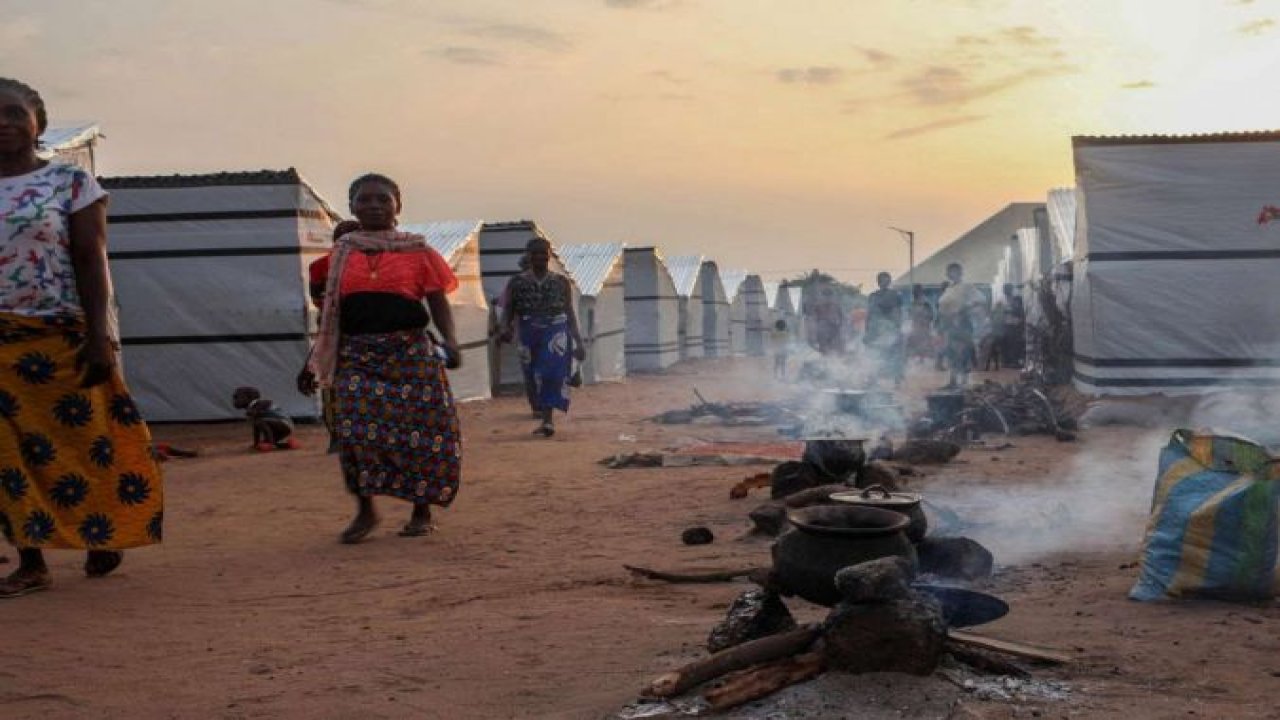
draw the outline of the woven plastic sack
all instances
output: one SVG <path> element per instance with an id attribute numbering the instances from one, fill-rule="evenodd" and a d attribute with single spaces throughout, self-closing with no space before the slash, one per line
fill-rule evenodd
<path id="1" fill-rule="evenodd" d="M 1150 601 L 1167 597 L 1204 596 L 1231 599 L 1266 599 L 1275 595 L 1277 560 L 1277 508 L 1280 467 L 1262 446 L 1242 438 L 1177 430 L 1161 454 L 1150 519 L 1143 544 L 1140 577 L 1130 593 L 1132 599 Z"/>

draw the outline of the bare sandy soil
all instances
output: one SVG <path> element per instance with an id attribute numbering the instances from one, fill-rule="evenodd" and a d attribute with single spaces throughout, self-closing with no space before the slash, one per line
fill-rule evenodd
<path id="1" fill-rule="evenodd" d="M 76 554 L 53 554 L 54 590 L 0 604 L 0 718 L 603 718 L 620 709 L 651 677 L 698 655 L 705 636 L 743 585 L 671 586 L 630 580 L 622 563 L 669 568 L 719 568 L 767 563 L 768 542 L 744 539 L 747 512 L 761 499 L 729 500 L 728 487 L 757 468 L 604 469 L 596 460 L 613 453 L 657 448 L 695 439 L 775 440 L 772 429 L 655 425 L 642 418 L 690 404 L 694 385 L 712 400 L 763 399 L 787 392 L 765 380 L 764 360 L 693 362 L 666 375 L 583 389 L 555 439 L 535 438 L 521 398 L 503 398 L 465 406 L 466 466 L 460 499 L 437 517 L 439 533 L 423 540 L 395 536 L 410 507 L 382 500 L 383 525 L 366 544 L 345 547 L 335 540 L 352 510 L 320 428 L 303 428 L 304 450 L 261 455 L 248 450 L 248 429 L 238 425 L 156 427 L 157 440 L 201 448 L 202 457 L 167 464 L 167 537 L 164 546 L 132 552 L 119 572 L 107 579 L 84 580 Z M 913 484 L 973 521 L 970 532 L 995 548 L 1000 569 L 988 586 L 1010 602 L 1013 611 L 983 633 L 1069 650 L 1078 661 L 1036 676 L 1067 684 L 1067 700 L 984 701 L 949 684 L 875 676 L 876 692 L 845 693 L 840 701 L 775 717 L 929 717 L 1263 718 L 1280 716 L 1273 699 L 1280 684 L 1280 609 L 1207 602 L 1147 606 L 1126 600 L 1161 433 L 1108 427 L 1069 445 L 1046 438 L 1016 438 L 1012 448 L 971 450 Z M 708 525 L 718 538 L 711 546 L 683 547 L 679 532 L 690 525 Z M 819 616 L 796 600 L 798 615 Z"/>

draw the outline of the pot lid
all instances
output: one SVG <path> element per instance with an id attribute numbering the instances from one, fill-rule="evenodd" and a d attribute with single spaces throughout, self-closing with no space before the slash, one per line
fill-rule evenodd
<path id="1" fill-rule="evenodd" d="M 919 504 L 922 499 L 922 495 L 917 493 L 901 492 L 892 492 L 879 485 L 874 485 L 862 490 L 832 493 L 830 500 L 852 504 L 883 507 L 907 507 Z"/>

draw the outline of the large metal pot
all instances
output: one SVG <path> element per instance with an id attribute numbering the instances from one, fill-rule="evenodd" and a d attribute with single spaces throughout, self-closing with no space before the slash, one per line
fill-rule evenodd
<path id="1" fill-rule="evenodd" d="M 928 528 L 927 519 L 921 505 L 922 497 L 919 493 L 899 492 L 892 492 L 880 485 L 872 485 L 860 491 L 840 492 L 834 493 L 830 496 L 831 500 L 858 506 L 875 507 L 890 510 L 907 516 L 911 521 L 905 535 L 915 544 L 924 539 Z"/>
<path id="2" fill-rule="evenodd" d="M 789 511 L 788 519 L 793 527 L 778 538 L 772 548 L 774 576 L 783 590 L 820 605 L 831 606 L 841 599 L 834 583 L 835 574 L 844 567 L 888 556 L 899 556 L 907 559 L 914 569 L 916 562 L 915 549 L 904 533 L 911 521 L 904 515 L 886 509 L 858 506 L 823 505 Z"/>
<path id="3" fill-rule="evenodd" d="M 864 448 L 865 438 L 816 437 L 805 438 L 805 447 L 802 460 L 816 468 L 823 475 L 826 482 L 845 482 L 851 477 L 865 464 L 866 454 Z"/>

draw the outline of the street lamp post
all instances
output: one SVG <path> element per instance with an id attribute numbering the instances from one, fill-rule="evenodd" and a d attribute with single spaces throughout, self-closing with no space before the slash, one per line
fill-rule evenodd
<path id="1" fill-rule="evenodd" d="M 891 226 L 890 225 L 889 229 L 896 231 L 907 241 L 909 248 L 909 257 L 908 284 L 914 287 L 914 232 Z"/>

